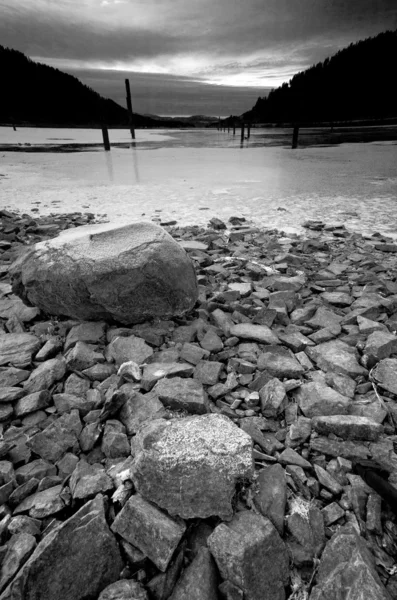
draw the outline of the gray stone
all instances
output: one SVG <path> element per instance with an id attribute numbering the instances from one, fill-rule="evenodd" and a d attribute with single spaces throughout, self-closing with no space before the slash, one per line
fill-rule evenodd
<path id="1" fill-rule="evenodd" d="M 209 352 L 213 353 L 220 352 L 223 348 L 223 343 L 221 339 L 215 332 L 210 329 L 206 333 L 203 338 L 200 342 L 201 347 Z"/>
<path id="2" fill-rule="evenodd" d="M 389 332 L 379 331 L 375 331 L 368 336 L 365 346 L 364 353 L 369 357 L 369 366 L 371 366 L 383 359 L 390 357 L 390 355 L 397 352 L 397 337 Z"/>
<path id="3" fill-rule="evenodd" d="M 310 561 L 315 557 L 319 557 L 324 547 L 326 539 L 325 536 L 324 521 L 322 513 L 317 506 L 299 497 L 293 497 L 290 501 L 290 513 L 287 518 L 286 523 L 288 531 L 290 535 L 290 541 L 294 542 L 299 546 L 291 546 L 303 550 Z"/>
<path id="4" fill-rule="evenodd" d="M 22 388 L 18 387 L 4 387 L 0 388 L 0 403 L 4 403 L 13 402 L 17 400 L 23 396 L 25 392 Z"/>
<path id="5" fill-rule="evenodd" d="M 146 391 L 150 391 L 156 383 L 158 381 L 164 378 L 189 377 L 193 374 L 194 367 L 192 365 L 185 363 L 152 363 L 145 366 L 143 372 L 141 383 L 141 387 Z"/>
<path id="6" fill-rule="evenodd" d="M 40 459 L 36 459 L 18 468 L 15 473 L 17 482 L 20 485 L 27 482 L 32 478 L 36 478 L 40 480 L 46 476 L 56 474 L 56 470 L 55 466 L 48 462 L 44 460 Z"/>
<path id="7" fill-rule="evenodd" d="M 120 411 L 119 416 L 120 421 L 124 424 L 128 435 L 132 435 L 136 434 L 140 426 L 146 421 L 164 416 L 165 412 L 164 406 L 153 392 L 144 395 L 139 393 L 128 394 L 126 402 L 123 405 Z"/>
<path id="8" fill-rule="evenodd" d="M 186 529 L 184 522 L 174 520 L 138 495 L 134 495 L 127 502 L 114 521 L 111 528 L 116 533 L 139 549 L 162 571 L 166 570 L 175 550 Z"/>
<path id="9" fill-rule="evenodd" d="M 134 441 L 135 459 L 131 472 L 134 483 L 138 491 L 144 496 L 168 511 L 172 515 L 178 515 L 184 518 L 205 517 L 217 515 L 224 519 L 231 518 L 233 512 L 231 503 L 237 481 L 243 479 L 250 479 L 253 474 L 252 441 L 249 435 L 242 431 L 226 417 L 215 414 L 209 414 L 167 421 L 160 418 L 143 427 L 138 433 Z"/>
<path id="10" fill-rule="evenodd" d="M 81 459 L 72 473 L 69 484 L 73 499 L 85 499 L 94 497 L 99 493 L 105 493 L 113 489 L 114 485 L 112 480 L 106 473 L 102 465 L 96 463 L 91 465 Z"/>
<path id="11" fill-rule="evenodd" d="M 72 410 L 71 413 L 67 413 L 61 416 L 42 431 L 28 441 L 28 446 L 32 449 L 35 454 L 48 461 L 55 462 L 59 460 L 65 452 L 74 446 L 82 429 L 82 425 L 77 410 Z"/>
<path id="12" fill-rule="evenodd" d="M 112 375 L 116 373 L 116 369 L 115 365 L 107 363 L 98 363 L 84 370 L 83 369 L 82 374 L 87 377 L 92 381 L 101 381 L 101 382 L 105 380 Z"/>
<path id="13" fill-rule="evenodd" d="M 258 487 L 258 491 L 254 498 L 255 505 L 264 517 L 267 517 L 273 523 L 280 535 L 283 535 L 284 527 L 284 522 L 287 494 L 287 485 L 285 472 L 281 465 L 275 464 L 260 471 L 257 482 Z"/>
<path id="14" fill-rule="evenodd" d="M 119 366 L 126 362 L 132 361 L 140 365 L 146 362 L 147 359 L 153 355 L 153 349 L 141 338 L 133 336 L 127 337 L 118 337 L 114 338 L 107 348 L 107 353 L 111 359 L 115 361 L 116 365 Z"/>
<path id="15" fill-rule="evenodd" d="M 340 394 L 349 398 L 354 398 L 355 391 L 356 387 L 356 382 L 351 378 L 345 375 L 341 375 L 333 372 L 327 372 L 325 378 L 325 383 L 334 389 Z"/>
<path id="16" fill-rule="evenodd" d="M 341 494 L 343 488 L 327 471 L 320 466 L 314 463 L 314 469 L 318 480 L 320 484 L 331 492 L 332 494 L 337 495 Z"/>
<path id="17" fill-rule="evenodd" d="M 64 385 L 64 393 L 67 394 L 85 397 L 86 392 L 90 389 L 90 383 L 87 379 L 80 377 L 76 374 L 72 373 L 67 379 Z"/>
<path id="18" fill-rule="evenodd" d="M 286 394 L 285 388 L 282 382 L 277 378 L 273 378 L 268 382 L 265 385 L 259 392 L 261 403 L 262 414 L 266 417 L 272 418 L 275 417 L 284 410 L 288 400 Z"/>
<path id="19" fill-rule="evenodd" d="M 323 292 L 320 296 L 324 300 L 330 304 L 344 307 L 349 306 L 353 303 L 353 297 L 346 293 L 342 292 Z"/>
<path id="20" fill-rule="evenodd" d="M 329 439 L 326 437 L 318 437 L 310 439 L 310 449 L 318 452 L 321 454 L 325 454 L 336 458 L 341 457 L 349 460 L 366 459 L 370 458 L 370 450 L 363 444 L 359 444 L 358 442 L 346 441 L 338 441 Z"/>
<path id="21" fill-rule="evenodd" d="M 102 428 L 98 422 L 94 422 L 86 425 L 82 430 L 79 437 L 79 444 L 81 449 L 84 453 L 88 452 L 93 449 L 96 443 L 99 439 L 102 434 Z"/>
<path id="22" fill-rule="evenodd" d="M 34 493 L 37 489 L 39 484 L 39 480 L 33 477 L 24 483 L 18 486 L 10 495 L 8 499 L 8 504 L 13 508 L 19 505 L 26 498 Z"/>
<path id="23" fill-rule="evenodd" d="M 311 418 L 316 416 L 335 415 L 347 414 L 351 403 L 351 399 L 341 395 L 337 391 L 326 385 L 320 381 L 313 381 L 302 385 L 294 391 L 294 395 L 299 407 L 305 416 Z"/>
<path id="24" fill-rule="evenodd" d="M 42 519 L 56 513 L 65 508 L 65 504 L 60 495 L 62 490 L 62 485 L 60 484 L 35 493 L 32 495 L 24 499 L 14 510 L 14 515 L 20 514 L 29 511 L 29 517 L 36 518 Z"/>
<path id="25" fill-rule="evenodd" d="M 335 534 L 327 544 L 322 556 L 317 578 L 317 584 L 312 591 L 310 600 L 338 600 L 342 598 L 349 598 L 349 600 L 392 600 L 380 580 L 375 567 L 374 560 L 362 539 L 351 528 L 344 528 Z"/>
<path id="26" fill-rule="evenodd" d="M 360 366 L 357 361 L 354 350 L 349 346 L 340 340 L 333 340 L 314 347 L 308 347 L 305 351 L 308 355 L 317 365 L 320 369 L 326 372 L 331 371 L 349 376 L 355 378 L 360 375 L 367 375 L 367 370 Z"/>
<path id="27" fill-rule="evenodd" d="M 27 333 L 9 333 L 0 336 L 0 365 L 5 365 L 10 364 L 15 367 L 23 369 L 31 364 L 32 358 L 36 352 L 40 349 L 41 343 L 38 337 Z"/>
<path id="28" fill-rule="evenodd" d="M 13 416 L 13 412 L 14 413 L 12 404 L 6 403 L 2 403 L 4 404 L 0 404 L 0 422 L 2 422 L 6 421 Z"/>
<path id="29" fill-rule="evenodd" d="M 65 345 L 65 352 L 74 346 L 78 342 L 84 342 L 87 344 L 97 344 L 105 341 L 106 327 L 107 327 L 105 322 L 97 322 L 89 321 L 87 322 L 83 322 L 76 325 L 71 328 L 66 338 Z"/>
<path id="30" fill-rule="evenodd" d="M 36 541 L 35 537 L 28 533 L 20 533 L 13 535 L 7 545 L 7 550 L 2 562 L 0 580 L 0 594 L 17 572 L 27 560 L 36 546 Z"/>
<path id="31" fill-rule="evenodd" d="M 28 380 L 24 384 L 25 392 L 29 394 L 43 390 L 49 389 L 54 383 L 62 378 L 66 371 L 66 366 L 64 358 L 55 358 L 46 361 L 33 370 Z"/>
<path id="32" fill-rule="evenodd" d="M 13 291 L 29 304 L 40 308 L 49 314 L 66 315 L 80 319 L 90 320 L 113 319 L 124 324 L 139 323 L 154 317 L 164 318 L 181 315 L 193 308 L 198 296 L 197 282 L 193 264 L 187 254 L 166 231 L 151 223 L 135 223 L 122 226 L 111 224 L 103 224 L 76 228 L 63 231 L 57 238 L 39 243 L 15 262 L 11 270 L 13 281 Z"/>
<path id="33" fill-rule="evenodd" d="M 249 511 L 241 511 L 234 516 L 232 521 L 227 524 L 222 523 L 216 527 L 214 531 L 208 539 L 208 547 L 214 557 L 223 579 L 229 581 L 244 591 L 244 597 L 248 600 L 284 600 L 285 596 L 284 588 L 289 578 L 288 554 L 283 541 L 269 519 Z"/>
<path id="34" fill-rule="evenodd" d="M 0 367 L 0 387 L 13 387 L 21 383 L 27 379 L 30 375 L 30 371 L 13 367 Z"/>
<path id="35" fill-rule="evenodd" d="M 116 540 L 110 532 L 106 523 L 103 498 L 98 496 L 93 500 L 87 503 L 74 515 L 45 537 L 2 595 L 0 600 L 36 600 L 39 596 L 41 600 L 84 600 L 88 598 L 96 598 L 105 587 L 119 578 L 122 563 Z"/>
<path id="36" fill-rule="evenodd" d="M 311 419 L 304 417 L 300 416 L 291 424 L 286 440 L 286 445 L 293 448 L 298 446 L 307 440 L 310 436 L 312 427 L 311 424 Z"/>
<path id="37" fill-rule="evenodd" d="M 220 375 L 224 367 L 223 363 L 218 362 L 214 361 L 210 361 L 200 360 L 196 365 L 194 372 L 194 378 L 203 384 L 212 386 L 216 384 L 219 380 Z"/>
<path id="38" fill-rule="evenodd" d="M 84 398 L 84 397 L 71 394 L 61 393 L 63 394 L 54 394 L 53 398 L 54 404 L 57 410 L 58 414 L 62 415 L 62 414 L 70 412 L 72 410 L 77 409 L 81 417 L 86 416 L 90 411 L 100 409 L 103 403 L 99 393 L 92 399 Z M 89 390 L 93 392 L 95 390 Z"/>
<path id="39" fill-rule="evenodd" d="M 303 468 L 304 469 L 311 469 L 312 467 L 311 463 L 310 463 L 294 450 L 291 448 L 286 448 L 279 456 L 278 460 L 281 464 L 290 465 L 295 465 Z"/>
<path id="40" fill-rule="evenodd" d="M 322 513 L 324 518 L 324 522 L 326 526 L 330 526 L 340 519 L 345 516 L 345 512 L 341 506 L 338 503 L 334 502 L 322 509 Z"/>
<path id="41" fill-rule="evenodd" d="M 195 365 L 208 353 L 204 349 L 194 344 L 186 342 L 184 343 L 181 351 L 180 358 L 185 361 L 194 365 Z M 1 372 L 0 375 L 1 378 Z"/>
<path id="42" fill-rule="evenodd" d="M 109 458 L 114 458 L 127 457 L 130 453 L 130 444 L 125 433 L 126 429 L 119 421 L 113 421 L 111 420 L 106 422 L 105 428 L 102 440 L 101 449 L 105 456 Z M 118 427 L 114 427 L 117 423 Z"/>
<path id="43" fill-rule="evenodd" d="M 15 405 L 14 410 L 17 417 L 25 416 L 25 415 L 41 409 L 45 408 L 49 405 L 51 400 L 51 396 L 48 390 L 44 390 L 32 393 L 19 400 Z"/>
<path id="44" fill-rule="evenodd" d="M 208 411 L 208 400 L 207 395 L 201 383 L 194 379 L 184 379 L 179 377 L 175 377 L 171 379 L 163 379 L 157 382 L 152 392 L 157 396 L 164 406 L 168 407 L 174 410 L 187 410 L 189 413 L 204 414 Z"/>
<path id="45" fill-rule="evenodd" d="M 382 360 L 377 364 L 372 372 L 372 375 L 376 382 L 384 389 L 396 395 L 397 395 L 397 359 L 392 358 L 388 358 Z"/>
<path id="46" fill-rule="evenodd" d="M 12 535 L 22 533 L 26 533 L 36 537 L 40 536 L 41 520 L 33 519 L 25 515 L 20 515 L 18 516 L 14 516 L 10 521 L 8 527 L 8 532 Z"/>
<path id="47" fill-rule="evenodd" d="M 259 370 L 266 370 L 271 375 L 280 379 L 287 378 L 299 378 L 305 371 L 301 364 L 297 361 L 293 353 L 289 349 L 282 346 L 277 346 L 271 345 L 262 352 L 259 356 L 257 365 Z"/>
<path id="48" fill-rule="evenodd" d="M 66 355 L 66 366 L 71 371 L 82 371 L 91 367 L 97 363 L 104 362 L 104 358 L 103 354 L 94 350 L 84 342 L 78 341 Z"/>
<path id="49" fill-rule="evenodd" d="M 340 332 L 340 322 L 342 321 L 342 317 L 341 317 L 332 311 L 328 310 L 324 307 L 320 306 L 313 317 L 305 322 L 306 325 L 314 329 L 328 329 L 333 330 L 337 333 Z"/>
<path id="50" fill-rule="evenodd" d="M 186 568 L 178 581 L 172 594 L 169 600 L 218 600 L 217 588 L 218 580 L 217 570 L 213 559 L 208 549 L 202 546 L 190 565 Z"/>
<path id="51" fill-rule="evenodd" d="M 382 425 L 368 418 L 352 415 L 333 415 L 331 416 L 317 416 L 312 421 L 313 428 L 319 433 L 323 435 L 328 435 L 332 433 L 344 439 L 348 439 L 352 440 L 356 439 L 360 440 L 375 441 L 379 438 L 384 429 Z"/>
<path id="52" fill-rule="evenodd" d="M 267 344 L 278 344 L 279 342 L 278 338 L 274 332 L 268 327 L 264 325 L 256 325 L 249 323 L 241 323 L 231 327 L 229 332 L 230 336 L 235 336 L 241 339 L 246 339 L 255 341 L 260 343 Z"/>
<path id="53" fill-rule="evenodd" d="M 107 586 L 101 593 L 98 598 L 98 600 L 148 600 L 148 596 L 144 588 L 137 582 L 131 579 L 122 579 Z"/>

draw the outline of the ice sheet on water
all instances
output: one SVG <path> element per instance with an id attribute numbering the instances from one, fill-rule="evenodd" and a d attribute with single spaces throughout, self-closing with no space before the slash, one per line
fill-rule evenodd
<path id="1" fill-rule="evenodd" d="M 177 220 L 179 224 L 206 224 L 213 215 L 227 220 L 231 215 L 243 215 L 267 227 L 296 228 L 307 219 L 344 222 L 347 226 L 360 231 L 378 231 L 397 236 L 397 146 L 382 144 L 347 144 L 325 148 L 306 148 L 293 151 L 278 147 L 229 148 L 203 147 L 178 148 L 174 147 L 142 148 L 113 148 L 111 152 L 57 153 L 2 153 L 0 186 L 1 206 L 28 212 L 40 202 L 40 213 L 88 210 L 97 213 L 107 213 L 110 219 L 137 221 L 142 219 L 142 213 L 149 220 L 160 208 L 162 220 Z M 371 185 L 370 181 L 381 181 L 382 185 Z M 205 131 L 198 137 L 203 141 Z"/>

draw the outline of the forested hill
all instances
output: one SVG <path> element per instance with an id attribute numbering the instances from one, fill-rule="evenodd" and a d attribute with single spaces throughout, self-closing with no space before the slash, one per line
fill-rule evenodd
<path id="1" fill-rule="evenodd" d="M 294 76 L 289 82 L 270 92 L 268 98 L 259 98 L 254 108 L 243 115 L 247 119 L 257 122 L 270 123 L 293 122 L 312 122 L 368 119 L 381 119 L 397 116 L 397 89 L 394 72 L 397 55 L 397 30 L 382 33 L 376 36 L 350 45 L 331 57 Z"/>
<path id="2" fill-rule="evenodd" d="M 97 125 L 103 122 L 110 126 L 128 125 L 128 115 L 126 109 L 109 99 L 104 98 L 72 76 L 52 67 L 33 61 L 20 52 L 0 46 L 0 71 L 1 83 L 0 106 L 0 123 L 30 124 L 45 125 L 51 124 L 66 125 Z M 134 121 L 136 126 L 151 126 L 156 124 L 155 120 L 135 114 Z"/>

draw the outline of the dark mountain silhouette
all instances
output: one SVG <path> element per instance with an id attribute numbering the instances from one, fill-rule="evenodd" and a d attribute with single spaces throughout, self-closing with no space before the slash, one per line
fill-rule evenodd
<path id="1" fill-rule="evenodd" d="M 81 82 L 75 77 L 49 66 L 35 62 L 20 52 L 0 45 L 0 70 L 1 84 L 0 103 L 0 123 L 5 124 L 25 125 L 30 124 L 41 126 L 55 125 L 62 126 L 97 126 L 103 123 L 109 126 L 128 126 L 128 111 L 112 100 L 105 98 Z M 175 120 L 170 124 L 159 119 L 155 119 L 134 113 L 134 127 L 176 127 L 185 125 Z"/>
<path id="2" fill-rule="evenodd" d="M 386 119 L 397 115 L 397 89 L 393 75 L 395 62 L 397 55 L 397 30 L 384 32 L 374 37 L 351 44 L 325 60 L 296 75 L 287 83 L 276 89 L 272 90 L 266 98 L 259 98 L 255 106 L 241 117 L 245 119 L 263 123 L 315 122 L 375 119 Z"/>

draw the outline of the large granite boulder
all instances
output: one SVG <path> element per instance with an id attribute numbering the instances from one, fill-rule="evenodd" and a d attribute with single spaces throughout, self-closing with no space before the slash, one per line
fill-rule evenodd
<path id="1" fill-rule="evenodd" d="M 80 227 L 62 232 L 58 237 L 37 244 L 14 263 L 11 270 L 14 292 L 22 298 L 26 304 L 39 307 L 48 314 L 63 315 L 85 320 L 113 319 L 124 324 L 140 323 L 153 317 L 168 317 L 181 315 L 192 308 L 197 300 L 198 292 L 197 282 L 193 264 L 183 248 L 163 229 L 151 223 L 137 223 L 121 226 L 114 224 L 104 224 Z"/>
<path id="2" fill-rule="evenodd" d="M 253 477 L 252 438 L 223 415 L 209 414 L 170 420 L 157 419 L 142 427 L 134 439 L 135 460 L 131 470 L 132 476 L 136 489 L 146 498 L 166 510 L 171 515 L 177 515 L 183 518 L 205 518 L 216 515 L 226 520 L 233 516 L 232 500 L 237 482 Z"/>

